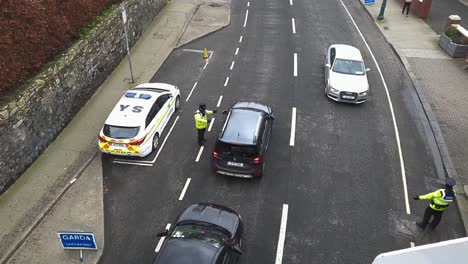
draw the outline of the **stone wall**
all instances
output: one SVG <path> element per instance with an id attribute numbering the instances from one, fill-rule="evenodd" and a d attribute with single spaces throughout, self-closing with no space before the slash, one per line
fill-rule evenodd
<path id="1" fill-rule="evenodd" d="M 19 89 L 0 99 L 0 140 L 2 147 L 2 153 L 0 157 L 0 194 L 7 189 L 34 161 L 56 137 L 94 93 L 126 55 L 126 46 L 120 11 L 118 7 L 107 19 L 100 24 L 84 39 L 78 41 L 66 51 L 55 61 L 50 63 L 50 67 L 46 69 Z M 129 41 L 132 46 L 164 6 L 168 0 L 125 0 L 129 25 Z"/>

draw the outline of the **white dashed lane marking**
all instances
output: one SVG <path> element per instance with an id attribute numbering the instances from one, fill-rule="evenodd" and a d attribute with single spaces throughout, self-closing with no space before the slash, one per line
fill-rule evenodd
<path id="1" fill-rule="evenodd" d="M 204 146 L 201 146 L 197 156 L 195 160 L 195 162 L 199 162 L 201 156 L 204 149 Z"/>
<path id="2" fill-rule="evenodd" d="M 226 77 L 225 84 L 224 82 L 224 87 L 226 87 L 228 85 L 229 81 L 229 77 Z"/>
<path id="3" fill-rule="evenodd" d="M 239 47 L 237 47 L 235 53 L 235 55 L 238 55 L 239 51 Z"/>
<path id="4" fill-rule="evenodd" d="M 197 82 L 195 82 L 188 96 L 187 97 L 186 102 L 189 100 L 193 92 L 197 85 Z"/>
<path id="5" fill-rule="evenodd" d="M 295 20 L 296 19 L 292 18 L 292 30 L 293 34 L 296 34 L 296 31 Z"/>
<path id="6" fill-rule="evenodd" d="M 293 107 L 292 110 L 292 114 L 291 129 L 290 142 L 290 146 L 294 146 L 295 142 L 295 138 L 296 122 L 296 107 Z"/>
<path id="7" fill-rule="evenodd" d="M 293 74 L 296 78 L 298 75 L 297 71 L 298 72 L 297 57 L 298 57 L 296 52 L 295 54 L 294 52 L 294 61 L 293 70 Z"/>
<path id="8" fill-rule="evenodd" d="M 222 94 L 219 98 L 219 99 L 217 103 L 216 107 L 219 107 L 221 104 L 223 98 Z"/>
<path id="9" fill-rule="evenodd" d="M 235 62 L 236 61 L 232 61 L 230 68 L 230 70 L 232 70 L 234 66 Z"/>
<path id="10" fill-rule="evenodd" d="M 245 29 L 247 22 L 248 18 L 249 10 L 246 10 L 246 13 L 244 22 L 243 26 Z"/>
<path id="11" fill-rule="evenodd" d="M 183 200 L 184 197 L 189 185 L 191 181 L 191 178 L 188 178 L 181 193 L 179 197 L 179 201 Z"/>
<path id="12" fill-rule="evenodd" d="M 283 204 L 282 214 L 279 235 L 277 250 L 275 264 L 281 264 L 282 262 L 285 238 L 287 225 L 288 210 L 288 206 L 287 204 Z"/>
<path id="13" fill-rule="evenodd" d="M 160 250 L 163 243 L 165 239 L 165 237 L 161 237 L 155 249 L 156 254 L 158 251 L 159 253 L 159 249 Z M 172 224 L 167 224 L 166 229 L 170 229 L 171 225 Z"/>

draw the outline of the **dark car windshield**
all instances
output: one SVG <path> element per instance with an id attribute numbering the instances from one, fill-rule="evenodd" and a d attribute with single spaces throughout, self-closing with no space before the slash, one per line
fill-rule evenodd
<path id="1" fill-rule="evenodd" d="M 103 132 L 105 136 L 115 139 L 129 139 L 135 137 L 138 133 L 140 129 L 140 127 L 123 127 L 115 126 L 105 125 L 103 129 Z"/>
<path id="2" fill-rule="evenodd" d="M 216 145 L 216 151 L 221 154 L 235 156 L 249 157 L 254 157 L 258 156 L 257 146 L 255 145 L 240 145 L 228 143 L 219 140 Z"/>
<path id="3" fill-rule="evenodd" d="M 211 245 L 217 248 L 221 247 L 225 241 L 229 240 L 229 236 L 223 232 L 219 229 L 212 227 L 208 225 L 186 224 L 182 224 L 175 227 L 175 228 L 171 235 L 171 238 L 190 239 L 198 240 Z"/>
<path id="4" fill-rule="evenodd" d="M 342 59 L 336 59 L 334 64 L 334 68 L 333 71 L 336 72 L 346 74 L 359 75 L 363 75 L 365 71 L 364 70 L 364 66 L 363 62 L 359 61 Z"/>

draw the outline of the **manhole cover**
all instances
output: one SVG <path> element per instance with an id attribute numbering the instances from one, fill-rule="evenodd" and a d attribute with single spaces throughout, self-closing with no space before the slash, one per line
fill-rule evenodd
<path id="1" fill-rule="evenodd" d="M 220 7 L 223 5 L 216 3 L 212 3 L 208 5 L 211 7 Z"/>
<path id="2" fill-rule="evenodd" d="M 382 27 L 385 29 L 383 30 L 389 30 L 389 27 L 387 26 Z"/>

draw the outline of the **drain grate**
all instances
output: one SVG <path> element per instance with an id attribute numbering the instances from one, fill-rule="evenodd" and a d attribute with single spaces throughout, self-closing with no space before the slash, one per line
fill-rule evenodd
<path id="1" fill-rule="evenodd" d="M 389 27 L 387 26 L 382 27 L 385 29 L 383 30 L 389 30 Z"/>

